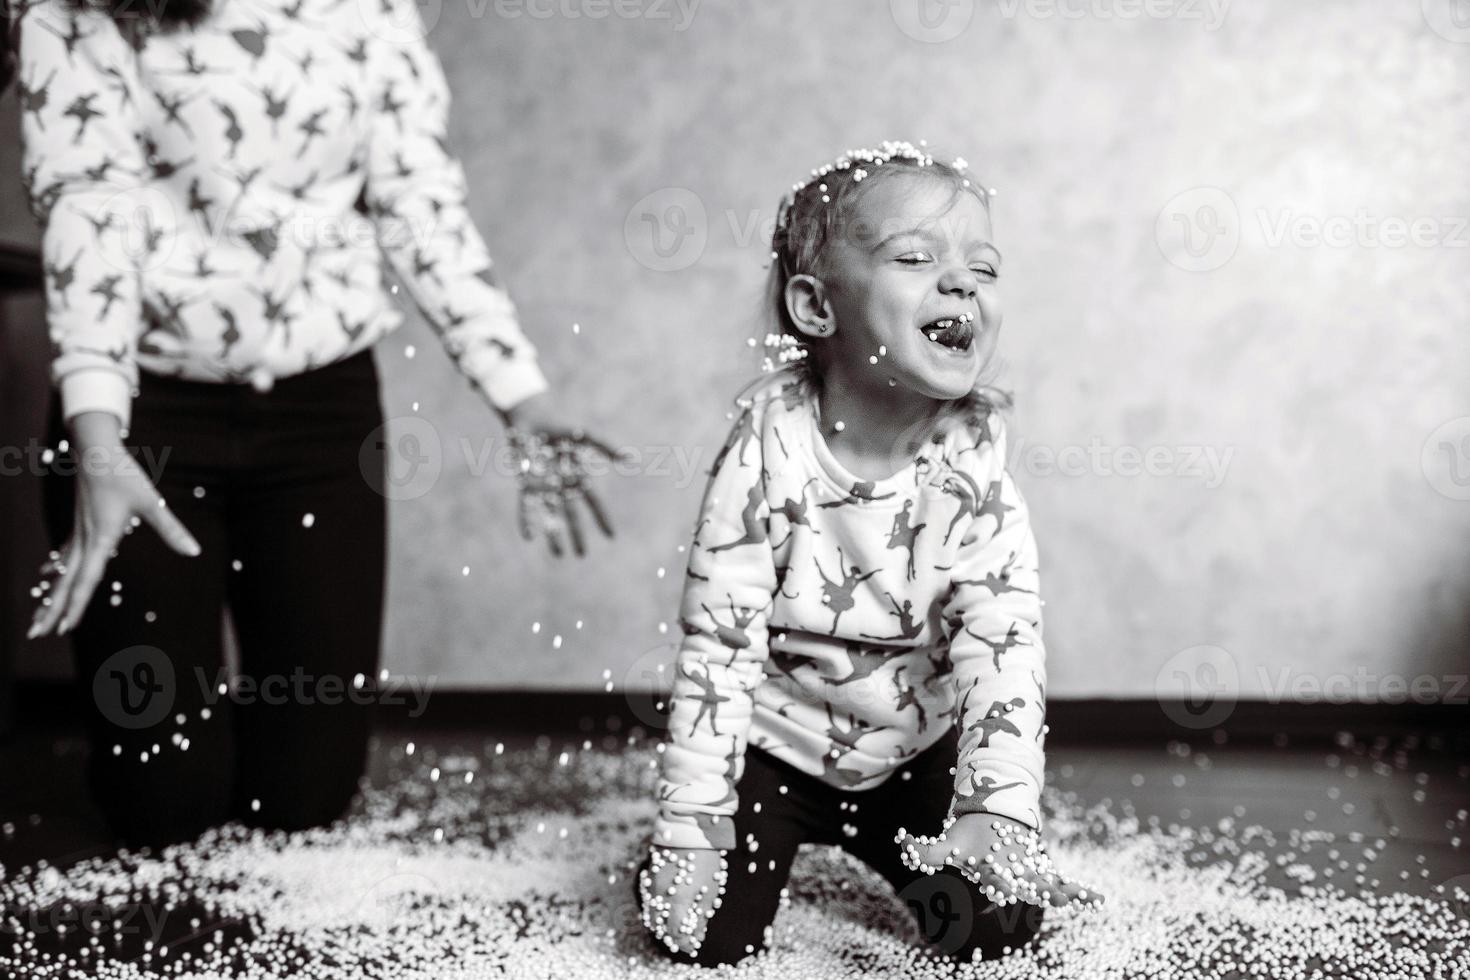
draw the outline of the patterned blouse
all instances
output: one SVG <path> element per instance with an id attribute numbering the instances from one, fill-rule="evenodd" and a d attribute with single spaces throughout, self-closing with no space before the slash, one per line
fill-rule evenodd
<path id="1" fill-rule="evenodd" d="M 1002 814 L 1040 830 L 1040 795 L 1044 779 L 1045 669 L 1037 551 L 1025 503 L 1005 467 L 1005 431 L 998 416 L 977 416 L 953 425 L 899 472 L 881 481 L 862 481 L 836 460 L 819 428 L 815 398 L 793 382 L 765 389 L 738 420 L 714 465 L 691 548 L 680 615 L 684 636 L 675 666 L 668 737 L 662 759 L 656 843 L 675 848 L 731 848 L 746 747 L 752 745 L 841 790 L 869 790 L 957 726 L 959 739 L 952 811 Z"/>
<path id="2" fill-rule="evenodd" d="M 212 382 L 249 382 L 266 391 L 274 380 L 337 361 L 373 345 L 403 319 L 382 280 L 380 253 L 389 261 L 461 370 L 492 404 L 503 409 L 547 387 L 508 295 L 485 279 L 492 261 L 466 210 L 464 171 L 446 146 L 448 87 L 413 0 L 223 0 L 198 28 L 127 39 L 108 15 L 66 0 L 12 0 L 20 21 L 19 89 L 26 184 L 34 213 L 42 224 L 49 328 L 65 415 L 104 409 L 127 421 L 139 370 Z"/>

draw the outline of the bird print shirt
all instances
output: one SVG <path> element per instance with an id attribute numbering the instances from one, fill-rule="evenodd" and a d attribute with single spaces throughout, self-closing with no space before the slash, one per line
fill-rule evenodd
<path id="1" fill-rule="evenodd" d="M 952 811 L 995 813 L 1040 829 L 1039 799 L 1043 778 L 1045 676 L 1036 548 L 1025 503 L 1005 468 L 1005 433 L 999 415 L 954 415 L 897 473 L 879 482 L 858 479 L 835 458 L 820 431 L 816 399 L 800 381 L 763 387 L 739 417 L 714 464 L 694 534 L 680 611 L 683 638 L 674 666 L 668 741 L 663 746 L 655 843 L 667 847 L 728 849 L 735 846 L 733 820 L 747 746 L 753 746 L 841 790 L 871 789 L 956 726 L 960 732 Z"/>
<path id="2" fill-rule="evenodd" d="M 398 325 L 401 315 L 382 280 L 381 255 L 387 258 L 463 373 L 495 407 L 506 408 L 547 387 L 509 297 L 486 278 L 491 258 L 466 209 L 464 173 L 445 143 L 449 90 L 413 0 L 222 0 L 197 28 L 127 35 L 103 12 L 64 0 L 12 0 L 20 28 L 19 78 L 24 177 L 33 211 L 45 230 L 42 243 L 53 366 L 67 417 L 88 410 L 109 410 L 126 421 L 139 370 L 212 382 L 250 382 L 265 391 L 274 378 L 305 372 L 366 349 Z"/>

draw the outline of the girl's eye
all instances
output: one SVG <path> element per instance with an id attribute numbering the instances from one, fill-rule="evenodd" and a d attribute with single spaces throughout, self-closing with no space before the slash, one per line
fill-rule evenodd
<path id="1" fill-rule="evenodd" d="M 926 262 L 931 261 L 932 257 L 928 253 L 921 251 L 912 251 L 901 255 L 897 257 L 897 261 L 906 264 L 916 265 Z"/>
<path id="2" fill-rule="evenodd" d="M 998 278 L 998 272 L 994 267 L 988 264 L 982 264 L 978 266 L 972 267 L 972 271 L 979 275 L 988 279 L 994 279 Z"/>

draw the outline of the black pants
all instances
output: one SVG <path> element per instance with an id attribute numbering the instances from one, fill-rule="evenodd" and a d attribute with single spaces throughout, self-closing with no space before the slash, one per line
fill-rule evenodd
<path id="1" fill-rule="evenodd" d="M 729 878 L 721 906 L 712 917 L 696 962 L 704 967 L 733 963 L 767 946 L 766 933 L 775 916 L 798 846 L 804 842 L 839 845 L 881 874 L 909 908 L 926 940 L 937 951 L 967 963 L 976 950 L 989 960 L 1029 943 L 1039 928 L 1044 910 L 1029 905 L 994 906 L 955 869 L 947 868 L 932 876 L 904 867 L 894 839 L 900 826 L 913 834 L 938 834 L 952 798 L 957 744 L 953 732 L 874 789 L 858 792 L 840 791 L 754 747 L 747 751 L 745 771 L 737 787 L 740 805 L 735 816 L 736 848 L 728 854 Z M 659 952 L 687 963 L 688 958 L 656 943 Z"/>
<path id="2" fill-rule="evenodd" d="M 176 842 L 233 817 L 260 826 L 294 829 L 332 821 L 348 807 L 364 769 L 380 646 L 387 510 L 380 489 L 384 462 L 377 370 L 369 351 L 278 383 L 268 394 L 243 386 L 143 376 L 127 442 L 172 509 L 203 548 L 199 558 L 176 555 L 146 524 L 123 539 L 73 637 L 80 694 L 87 703 L 91 749 L 89 780 L 95 800 L 119 838 L 134 845 Z M 47 482 L 48 523 L 58 548 L 71 529 L 75 479 L 64 472 L 76 459 L 63 453 Z M 222 622 L 227 606 L 239 641 L 239 683 L 227 695 Z"/>

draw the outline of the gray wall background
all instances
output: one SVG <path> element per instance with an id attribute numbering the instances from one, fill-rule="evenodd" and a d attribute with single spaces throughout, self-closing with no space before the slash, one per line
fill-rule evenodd
<path id="1" fill-rule="evenodd" d="M 993 187 L 1004 273 L 1006 382 L 1018 393 L 1012 464 L 1034 511 L 1044 564 L 1053 696 L 1146 697 L 1188 685 L 1232 686 L 1243 695 L 1399 697 L 1393 678 L 1419 682 L 1423 698 L 1453 696 L 1470 652 L 1470 230 L 1470 135 L 1470 25 L 1454 21 L 1452 4 L 1338 0 L 1062 4 L 912 0 L 596 4 L 596 0 L 434 0 L 423 7 L 457 101 L 451 139 L 466 163 L 476 214 L 561 397 L 611 439 L 641 455 L 640 472 L 600 484 L 620 535 L 585 560 L 556 562 L 516 537 L 514 482 L 495 468 L 502 433 L 417 321 L 379 347 L 393 437 L 414 433 L 435 457 L 393 504 L 387 666 L 453 687 L 600 688 L 608 681 L 642 687 L 671 656 L 684 544 L 733 393 L 758 370 L 759 294 L 776 199 L 799 175 L 847 147 L 906 137 L 964 157 Z M 0 237 L 27 243 L 37 236 L 21 204 L 14 139 L 0 140 Z M 22 650 L 23 674 L 53 677 L 67 668 L 54 646 Z M 1123 475 L 1128 446 L 1150 456 L 1153 474 Z M 16 132 L 14 92 L 0 101 L 0 132 Z M 41 324 L 25 315 L 15 325 L 41 350 Z M 1047 470 L 1048 451 L 1081 471 Z"/>

